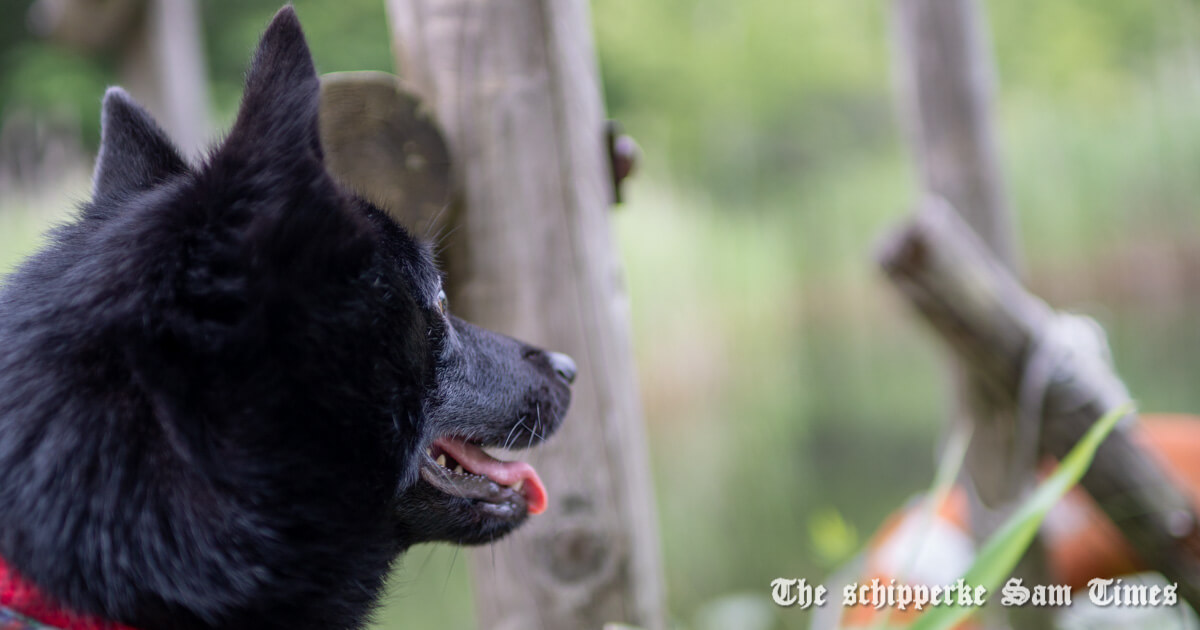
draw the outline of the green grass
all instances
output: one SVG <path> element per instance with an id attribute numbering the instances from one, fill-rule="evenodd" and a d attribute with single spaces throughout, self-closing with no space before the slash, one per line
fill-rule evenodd
<path id="1" fill-rule="evenodd" d="M 51 199 L 17 200 L 0 198 L 0 277 L 12 270 L 19 262 L 31 253 L 41 244 L 43 235 L 52 225 L 69 217 L 71 210 L 71 203 L 66 195 L 54 195 Z"/>

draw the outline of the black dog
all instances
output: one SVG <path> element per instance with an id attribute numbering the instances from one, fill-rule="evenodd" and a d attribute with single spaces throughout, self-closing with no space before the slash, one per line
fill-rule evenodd
<path id="1" fill-rule="evenodd" d="M 104 97 L 102 145 L 90 204 L 5 282 L 0 298 L 0 577 L 0 603 L 34 617 L 85 619 L 73 627 L 161 629 L 342 629 L 364 625 L 394 557 L 418 541 L 483 544 L 502 536 L 547 505 L 543 486 L 529 464 L 493 460 L 480 446 L 533 445 L 555 430 L 567 408 L 575 369 L 571 360 L 472 326 L 449 315 L 431 252 L 377 208 L 340 188 L 326 171 L 318 138 L 318 80 L 295 13 L 284 7 L 266 30 L 248 74 L 240 112 L 228 137 L 199 167 L 188 166 L 144 110 L 115 88 Z"/>

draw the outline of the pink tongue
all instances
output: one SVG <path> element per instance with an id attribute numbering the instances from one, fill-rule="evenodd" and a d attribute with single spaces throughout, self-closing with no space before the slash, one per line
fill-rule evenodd
<path id="1" fill-rule="evenodd" d="M 520 481 L 524 481 L 520 491 L 526 500 L 528 512 L 532 514 L 539 514 L 545 511 L 548 502 L 546 489 L 532 466 L 522 461 L 506 462 L 495 458 L 485 452 L 478 446 L 454 438 L 439 438 L 434 443 L 456 461 L 468 472 L 486 477 L 502 486 L 511 486 Z"/>

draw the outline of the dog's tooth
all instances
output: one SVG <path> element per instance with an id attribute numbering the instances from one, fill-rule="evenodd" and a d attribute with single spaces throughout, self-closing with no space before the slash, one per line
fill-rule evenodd
<path id="1" fill-rule="evenodd" d="M 512 491 L 518 492 L 523 488 L 524 479 L 521 479 L 511 486 Z"/>
<path id="2" fill-rule="evenodd" d="M 442 466 L 440 467 L 445 467 L 446 463 L 446 458 L 445 454 L 440 454 L 442 455 L 439 455 L 436 461 L 437 465 Z"/>
<path id="3" fill-rule="evenodd" d="M 465 471 L 461 465 L 457 465 L 454 471 L 457 474 L 461 474 Z"/>
<path id="4" fill-rule="evenodd" d="M 427 448 L 427 454 L 431 459 L 433 456 L 433 450 L 432 446 L 431 446 Z"/>

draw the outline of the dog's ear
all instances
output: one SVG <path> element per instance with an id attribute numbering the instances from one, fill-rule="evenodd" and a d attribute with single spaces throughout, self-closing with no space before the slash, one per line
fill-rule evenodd
<path id="1" fill-rule="evenodd" d="M 247 75 L 245 90 L 237 118 L 223 150 L 234 153 L 262 155 L 276 165 L 303 160 L 321 162 L 323 158 L 319 140 L 318 114 L 319 100 L 319 82 L 310 52 L 294 9 L 289 5 L 280 9 L 263 34 Z"/>
<path id="2" fill-rule="evenodd" d="M 93 177 L 93 196 L 97 198 L 146 190 L 171 176 L 183 173 L 187 170 L 186 162 L 148 112 L 139 105 L 120 87 L 108 88 L 103 101 L 101 119 L 101 142 Z"/>

